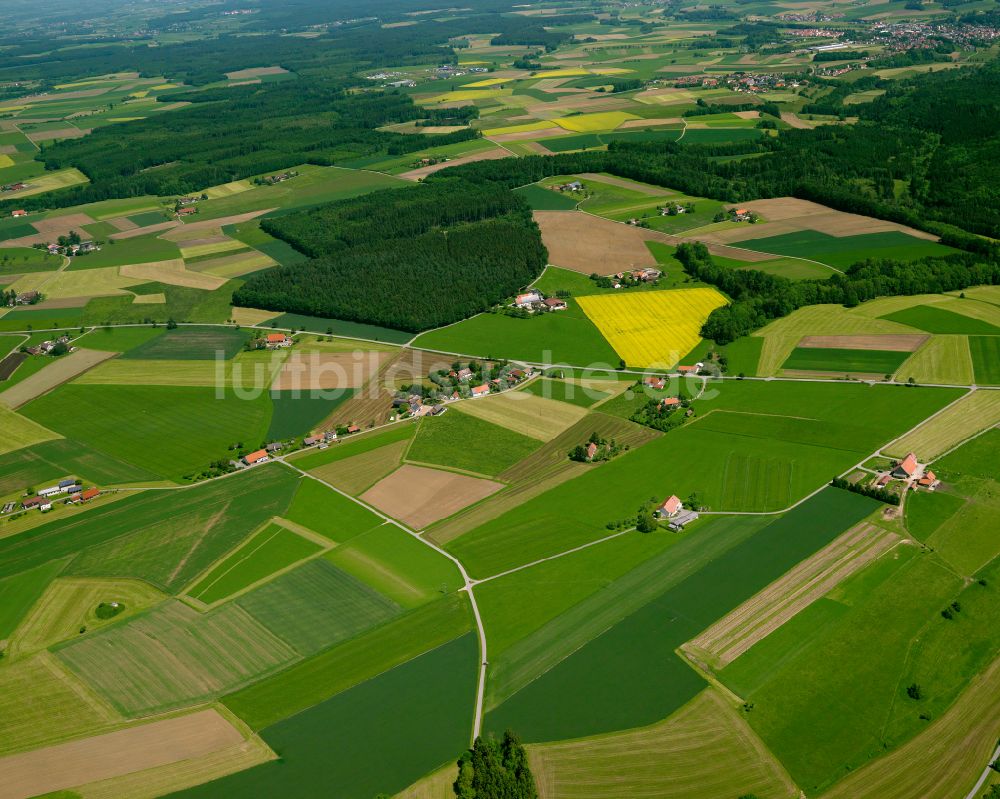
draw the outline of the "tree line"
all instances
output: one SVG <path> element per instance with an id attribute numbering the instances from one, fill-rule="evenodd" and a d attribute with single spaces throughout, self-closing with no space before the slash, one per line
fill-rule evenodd
<path id="1" fill-rule="evenodd" d="M 451 323 L 489 309 L 535 279 L 544 267 L 548 257 L 527 204 L 521 197 L 496 185 L 478 185 L 452 178 L 406 189 L 387 190 L 264 221 L 262 228 L 312 257 L 310 261 L 291 267 L 281 267 L 254 274 L 233 295 L 234 304 L 375 324 L 414 332 Z"/>
<path id="2" fill-rule="evenodd" d="M 931 257 L 911 262 L 882 259 L 871 259 L 853 265 L 844 273 L 827 278 L 796 281 L 751 269 L 739 270 L 717 265 L 702 242 L 684 242 L 677 247 L 675 255 L 689 275 L 701 281 L 715 286 L 732 299 L 731 305 L 713 310 L 701 330 L 701 335 L 720 344 L 726 344 L 806 305 L 821 304 L 839 304 L 851 307 L 878 297 L 955 291 L 974 285 L 1000 285 L 1000 262 L 983 259 L 972 253 L 961 253 L 941 258 Z"/>

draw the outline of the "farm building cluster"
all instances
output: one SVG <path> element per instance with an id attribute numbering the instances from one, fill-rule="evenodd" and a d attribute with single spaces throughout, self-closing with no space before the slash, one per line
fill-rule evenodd
<path id="1" fill-rule="evenodd" d="M 72 346 L 70 337 L 66 335 L 62 335 L 52 340 L 46 340 L 35 345 L 24 348 L 24 352 L 30 355 L 52 355 L 56 356 L 66 354 L 75 351 L 76 347 Z"/>
<path id="2" fill-rule="evenodd" d="M 394 414 L 393 419 L 436 415 L 446 412 L 445 403 L 463 399 L 475 399 L 516 387 L 535 375 L 535 370 L 530 367 L 523 368 L 472 361 L 465 363 L 455 362 L 450 369 L 440 369 L 430 373 L 427 378 L 432 385 L 416 384 L 401 386 L 393 401 Z"/>
<path id="3" fill-rule="evenodd" d="M 16 292 L 12 290 L 2 294 L 3 300 L 2 305 L 9 307 L 13 307 L 19 305 L 34 305 L 40 302 L 44 297 L 40 292 L 33 290 L 22 292 Z"/>
<path id="4" fill-rule="evenodd" d="M 654 516 L 660 520 L 668 523 L 669 530 L 678 531 L 683 530 L 685 526 L 698 519 L 699 515 L 697 511 L 685 508 L 682 501 L 676 495 L 672 495 L 654 509 Z"/>
<path id="5" fill-rule="evenodd" d="M 298 176 L 300 173 L 295 170 L 290 170 L 280 174 L 263 177 L 253 178 L 254 185 L 267 186 L 276 185 L 283 182 Z"/>
<path id="6" fill-rule="evenodd" d="M 102 492 L 96 487 L 84 488 L 81 480 L 73 478 L 65 478 L 57 483 L 40 489 L 32 495 L 27 495 L 18 501 L 7 501 L 0 510 L 0 515 L 8 515 L 20 510 L 37 510 L 44 512 L 51 510 L 58 499 L 64 498 L 63 504 L 81 504 L 86 503 L 98 497 Z"/>
<path id="7" fill-rule="evenodd" d="M 20 191 L 29 188 L 29 184 L 19 181 L 7 184 L 0 185 L 0 193 L 6 193 Z M 14 212 L 12 216 L 23 216 L 27 215 L 27 211 L 20 210 Z"/>
<path id="8" fill-rule="evenodd" d="M 294 342 L 291 336 L 281 332 L 277 333 L 268 333 L 249 340 L 246 347 L 251 350 L 257 350 L 264 349 L 273 350 L 290 348 Z"/>
<path id="9" fill-rule="evenodd" d="M 517 295 L 512 303 L 512 307 L 522 310 L 532 312 L 544 312 L 565 310 L 568 306 L 567 302 L 563 299 L 555 297 L 546 298 L 542 293 L 537 290 L 530 290 Z"/>
<path id="10" fill-rule="evenodd" d="M 940 485 L 940 481 L 932 470 L 917 460 L 915 452 L 909 452 L 904 458 L 893 463 L 892 468 L 881 472 L 871 481 L 875 488 L 885 489 L 894 481 L 900 482 L 904 489 L 917 490 L 922 488 L 929 491 L 934 491 Z"/>

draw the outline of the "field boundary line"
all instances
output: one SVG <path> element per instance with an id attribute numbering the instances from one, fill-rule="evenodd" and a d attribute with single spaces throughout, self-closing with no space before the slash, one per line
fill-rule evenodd
<path id="1" fill-rule="evenodd" d="M 276 461 L 306 477 L 316 481 L 376 515 L 442 555 L 456 565 L 465 585 L 460 589 L 468 594 L 478 633 L 480 648 L 480 661 L 471 743 L 479 737 L 482 728 L 484 695 L 488 662 L 487 655 L 487 645 L 485 629 L 473 590 L 474 584 L 464 566 L 458 558 L 397 520 L 390 517 L 356 497 L 352 496 L 310 473 L 286 461 L 279 455 Z"/>

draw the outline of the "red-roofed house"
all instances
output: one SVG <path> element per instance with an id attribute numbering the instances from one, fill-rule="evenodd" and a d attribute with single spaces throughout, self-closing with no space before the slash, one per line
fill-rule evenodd
<path id="1" fill-rule="evenodd" d="M 99 496 L 100 490 L 92 487 L 84 491 L 80 494 L 79 501 L 86 502 Z"/>
<path id="2" fill-rule="evenodd" d="M 265 342 L 268 349 L 290 347 L 292 343 L 292 339 L 284 333 L 270 333 L 266 335 Z"/>
<path id="3" fill-rule="evenodd" d="M 550 310 L 557 311 L 567 309 L 567 304 L 564 300 L 555 298 L 548 298 L 543 301 L 543 304 Z"/>
<path id="4" fill-rule="evenodd" d="M 658 518 L 668 518 L 674 516 L 683 509 L 683 505 L 680 499 L 676 495 L 672 495 L 653 511 Z"/>
<path id="5" fill-rule="evenodd" d="M 19 209 L 12 211 L 12 217 L 23 217 L 28 215 L 27 210 Z"/>
<path id="6" fill-rule="evenodd" d="M 665 378 L 661 377 L 647 377 L 643 382 L 646 387 L 655 390 L 663 390 L 666 384 Z"/>
<path id="7" fill-rule="evenodd" d="M 934 490 L 940 482 L 936 477 L 933 471 L 927 470 L 918 482 L 920 486 L 925 487 L 929 490 Z"/>
<path id="8" fill-rule="evenodd" d="M 919 465 L 916 459 L 915 453 L 909 452 L 905 458 L 896 465 L 892 472 L 893 477 L 900 479 L 911 479 L 915 474 Z"/>
<path id="9" fill-rule="evenodd" d="M 598 449 L 597 444 L 591 441 L 586 448 L 586 459 L 591 462 L 597 453 Z"/>
<path id="10" fill-rule="evenodd" d="M 473 398 L 483 397 L 489 394 L 490 392 L 489 386 L 485 384 L 471 388 L 471 393 Z"/>
<path id="11" fill-rule="evenodd" d="M 243 460 L 248 466 L 266 462 L 269 460 L 269 456 L 266 450 L 260 449 L 244 456 Z"/>
<path id="12" fill-rule="evenodd" d="M 673 397 L 668 398 L 661 399 L 660 406 L 663 408 L 672 408 L 679 407 L 681 403 L 680 402 L 679 398 Z"/>

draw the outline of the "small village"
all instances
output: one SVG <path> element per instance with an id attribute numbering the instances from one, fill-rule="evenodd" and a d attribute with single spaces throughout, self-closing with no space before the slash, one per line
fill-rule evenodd
<path id="1" fill-rule="evenodd" d="M 0 515 L 11 520 L 20 516 L 23 511 L 37 510 L 44 513 L 52 510 L 55 504 L 61 500 L 63 505 L 77 505 L 87 503 L 101 495 L 101 490 L 95 487 L 84 488 L 82 481 L 72 477 L 64 479 L 53 485 L 33 491 L 29 489 L 22 499 L 5 501 L 0 509 Z"/>

